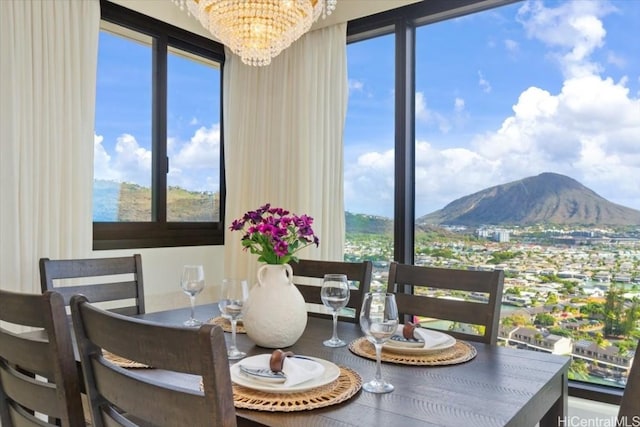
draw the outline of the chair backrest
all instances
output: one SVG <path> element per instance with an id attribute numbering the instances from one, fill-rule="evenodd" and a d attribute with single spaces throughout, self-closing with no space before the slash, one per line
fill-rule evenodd
<path id="1" fill-rule="evenodd" d="M 640 417 L 640 343 L 639 341 L 635 354 L 632 366 L 630 370 L 622 399 L 619 410 L 618 417 L 620 421 L 618 425 L 634 425 L 634 417 Z M 636 424 L 640 418 L 635 418 Z"/>
<path id="2" fill-rule="evenodd" d="M 405 320 L 411 320 L 414 315 L 470 325 L 480 325 L 479 334 L 472 333 L 468 326 L 447 331 L 450 335 L 463 339 L 495 344 L 497 340 L 499 321 L 499 313 L 503 290 L 504 275 L 502 271 L 478 271 L 435 268 L 394 263 L 390 264 L 388 291 L 395 293 L 399 312 L 404 316 Z M 467 299 L 452 297 L 452 291 L 465 291 Z"/>
<path id="3" fill-rule="evenodd" d="M 98 427 L 116 425 L 130 426 L 137 425 L 192 426 L 236 426 L 236 419 L 226 346 L 222 329 L 218 326 L 210 324 L 204 325 L 198 329 L 174 326 L 167 326 L 117 314 L 98 308 L 88 302 L 84 295 L 72 296 L 71 307 L 74 329 L 94 425 Z M 191 390 L 146 378 L 132 370 L 123 369 L 107 361 L 102 355 L 102 349 L 126 359 L 164 370 L 202 376 L 203 391 Z"/>
<path id="4" fill-rule="evenodd" d="M 6 324 L 0 328 L 0 425 L 7 427 L 32 425 L 47 426 L 61 425 L 68 427 L 84 426 L 85 422 L 81 399 L 80 378 L 74 354 L 68 322 L 62 296 L 54 292 L 46 292 L 42 294 L 17 293 L 0 290 L 0 320 L 21 327 L 36 328 L 25 332 L 16 330 L 9 330 L 10 326 Z M 49 422 L 34 417 L 34 411 L 44 415 Z"/>
<path id="5" fill-rule="evenodd" d="M 144 291 L 141 256 L 138 254 L 131 256 L 107 258 L 51 260 L 47 258 L 40 259 L 40 275 L 42 292 L 49 290 L 54 290 L 62 294 L 66 305 L 69 305 L 71 297 L 76 294 L 84 294 L 91 302 L 112 302 L 108 310 L 125 315 L 145 314 Z M 66 279 L 72 279 L 68 285 L 61 285 L 60 281 Z"/>
<path id="6" fill-rule="evenodd" d="M 300 291 L 307 303 L 314 304 L 323 305 L 320 293 L 320 288 L 322 284 L 322 280 L 325 274 L 344 274 L 353 286 L 351 286 L 350 293 L 350 297 L 346 307 L 351 309 L 350 311 L 354 312 L 354 317 L 341 315 L 344 311 L 339 315 L 345 320 L 358 323 L 364 294 L 369 292 L 372 276 L 372 264 L 370 261 L 358 262 L 321 261 L 301 259 L 296 263 L 291 263 L 294 277 L 293 282 Z M 322 317 L 330 317 L 330 314 L 310 311 L 310 315 Z M 354 287 L 357 283 L 357 289 Z"/>

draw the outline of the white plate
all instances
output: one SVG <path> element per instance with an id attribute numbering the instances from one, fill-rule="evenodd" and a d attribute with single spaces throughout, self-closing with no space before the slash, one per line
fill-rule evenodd
<path id="1" fill-rule="evenodd" d="M 453 347 L 456 342 L 455 338 L 447 334 L 429 329 L 425 328 L 420 328 L 419 331 L 425 341 L 424 347 L 411 347 L 393 346 L 391 341 L 387 341 L 383 346 L 384 349 L 390 352 L 401 354 L 422 355 L 441 351 Z M 403 325 L 399 325 L 397 333 L 402 334 Z M 434 345 L 429 343 L 437 343 Z"/>
<path id="2" fill-rule="evenodd" d="M 304 356 L 324 366 L 324 372 L 321 376 L 293 386 L 285 386 L 282 384 L 263 382 L 259 380 L 254 380 L 241 372 L 239 367 L 241 363 L 251 362 L 253 356 L 246 358 L 230 367 L 231 381 L 242 386 L 256 390 L 275 393 L 288 393 L 304 391 L 331 383 L 339 377 L 340 373 L 340 368 L 332 362 L 313 357 Z"/>

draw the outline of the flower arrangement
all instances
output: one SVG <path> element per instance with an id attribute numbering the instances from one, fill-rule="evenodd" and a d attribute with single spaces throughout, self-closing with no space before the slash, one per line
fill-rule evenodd
<path id="1" fill-rule="evenodd" d="M 245 235 L 241 239 L 244 250 L 248 250 L 253 254 L 259 255 L 258 261 L 270 264 L 282 264 L 299 261 L 295 254 L 302 249 L 312 244 L 319 245 L 319 240 L 312 228 L 313 218 L 306 215 L 297 216 L 282 208 L 272 208 L 269 203 L 256 210 L 245 213 L 241 219 L 234 220 L 229 229 L 233 231 L 245 231 Z"/>

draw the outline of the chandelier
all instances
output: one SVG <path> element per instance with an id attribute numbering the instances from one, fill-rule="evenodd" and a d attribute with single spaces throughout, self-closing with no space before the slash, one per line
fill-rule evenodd
<path id="1" fill-rule="evenodd" d="M 337 0 L 174 0 L 183 11 L 186 7 L 188 13 L 198 19 L 203 26 L 236 54 L 240 56 L 243 63 L 255 66 L 264 66 L 269 64 L 271 60 L 309 30 L 311 26 L 320 16 L 325 17 L 334 10 Z"/>

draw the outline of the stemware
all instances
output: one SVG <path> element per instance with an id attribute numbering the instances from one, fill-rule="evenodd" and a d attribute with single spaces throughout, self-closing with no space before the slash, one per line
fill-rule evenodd
<path id="1" fill-rule="evenodd" d="M 382 345 L 396 332 L 399 322 L 398 312 L 394 294 L 390 293 L 377 293 L 369 292 L 364 297 L 360 319 L 360 326 L 369 341 L 374 345 L 376 354 L 376 371 L 375 378 L 363 385 L 363 390 L 374 393 L 387 393 L 394 390 L 394 386 L 382 379 L 381 370 L 381 357 Z"/>
<path id="2" fill-rule="evenodd" d="M 331 338 L 322 343 L 328 347 L 341 347 L 347 345 L 344 341 L 338 338 L 337 331 L 337 327 L 338 313 L 341 308 L 345 307 L 348 302 L 350 295 L 349 285 L 346 275 L 342 274 L 325 274 L 321 291 L 321 299 L 324 305 L 332 311 L 333 319 L 333 333 Z"/>
<path id="3" fill-rule="evenodd" d="M 232 332 L 232 342 L 228 350 L 228 358 L 232 360 L 240 359 L 246 356 L 246 353 L 239 350 L 236 345 L 236 336 L 237 322 L 242 316 L 242 310 L 247 300 L 249 293 L 248 283 L 246 280 L 230 279 L 224 279 L 222 283 L 221 296 L 218 305 L 222 316 L 230 320 Z"/>
<path id="4" fill-rule="evenodd" d="M 184 265 L 181 280 L 181 287 L 184 293 L 188 295 L 190 299 L 191 309 L 190 319 L 185 321 L 183 325 L 190 326 L 198 326 L 202 324 L 202 322 L 196 319 L 194 314 L 195 308 L 195 298 L 204 288 L 205 281 L 204 280 L 204 271 L 202 265 Z"/>

